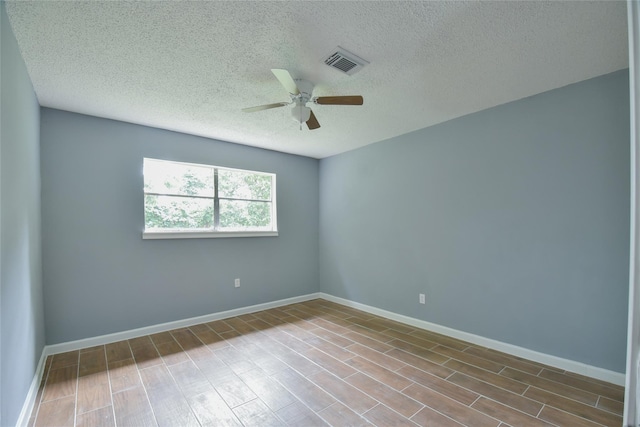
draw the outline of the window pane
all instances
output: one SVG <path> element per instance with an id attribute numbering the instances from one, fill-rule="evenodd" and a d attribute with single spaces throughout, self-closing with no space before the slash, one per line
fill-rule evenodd
<path id="1" fill-rule="evenodd" d="M 213 199 L 207 199 L 171 196 L 165 196 L 145 195 L 145 227 L 147 230 L 152 229 L 202 229 L 213 228 L 214 224 L 214 203 Z"/>
<path id="2" fill-rule="evenodd" d="M 214 197 L 214 169 L 209 167 L 203 166 L 204 167 L 149 159 L 144 159 L 144 188 L 145 192 L 181 195 L 192 195 Z"/>
<path id="3" fill-rule="evenodd" d="M 227 231 L 234 230 L 258 229 L 271 230 L 271 204 L 266 202 L 255 202 L 232 200 L 220 200 L 220 228 Z"/>
<path id="4" fill-rule="evenodd" d="M 271 189 L 272 181 L 271 176 L 246 172 L 221 169 L 219 169 L 218 174 L 219 197 L 226 198 L 261 200 L 271 200 Z"/>

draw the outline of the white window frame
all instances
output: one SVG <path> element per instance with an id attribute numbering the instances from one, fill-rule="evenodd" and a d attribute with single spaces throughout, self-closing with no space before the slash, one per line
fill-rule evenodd
<path id="1" fill-rule="evenodd" d="M 174 161 L 145 157 L 142 164 L 146 159 L 155 161 L 188 166 L 209 168 L 215 170 L 214 197 L 209 197 L 214 202 L 215 226 L 216 228 L 219 220 L 219 202 L 221 199 L 232 200 L 246 200 L 238 198 L 220 198 L 218 195 L 218 177 L 217 170 L 224 170 L 269 176 L 271 177 L 271 198 L 270 202 L 271 210 L 271 230 L 259 230 L 225 231 L 214 228 L 208 229 L 204 229 L 146 230 L 146 219 L 143 219 L 143 226 L 142 239 L 174 239 L 197 238 L 221 238 L 244 237 L 271 237 L 278 236 L 277 219 L 276 186 L 276 174 L 258 171 L 239 169 L 206 164 L 202 164 Z M 175 194 L 167 194 L 152 192 L 147 192 L 144 188 L 144 175 L 143 177 L 143 212 L 144 210 L 144 198 L 147 194 L 160 195 L 168 195 L 175 196 Z M 189 197 L 189 195 L 182 195 L 178 197 Z"/>

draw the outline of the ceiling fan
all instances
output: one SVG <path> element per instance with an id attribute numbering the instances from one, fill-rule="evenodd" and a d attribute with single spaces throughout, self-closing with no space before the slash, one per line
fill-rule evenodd
<path id="1" fill-rule="evenodd" d="M 300 124 L 305 122 L 309 130 L 319 129 L 320 125 L 313 112 L 306 104 L 310 102 L 322 105 L 363 105 L 363 96 L 328 96 L 316 97 L 312 96 L 314 87 L 312 83 L 306 80 L 300 79 L 293 79 L 288 71 L 283 69 L 272 69 L 271 71 L 289 94 L 291 98 L 291 102 L 281 102 L 242 109 L 242 111 L 247 113 L 265 110 L 295 104 L 292 110 L 292 116 L 294 120 Z"/>

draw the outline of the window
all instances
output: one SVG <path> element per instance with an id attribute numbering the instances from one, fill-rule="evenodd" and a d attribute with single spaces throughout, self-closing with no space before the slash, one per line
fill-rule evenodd
<path id="1" fill-rule="evenodd" d="M 145 158 L 143 162 L 144 186 L 144 206 L 145 226 L 143 238 L 239 237 L 259 236 L 277 236 L 276 199 L 276 174 L 226 168 L 207 165 L 184 163 Z"/>

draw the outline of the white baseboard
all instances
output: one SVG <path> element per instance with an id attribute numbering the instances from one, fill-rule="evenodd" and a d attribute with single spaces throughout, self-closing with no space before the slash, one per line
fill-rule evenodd
<path id="1" fill-rule="evenodd" d="M 625 386 L 625 374 L 616 372 L 547 354 L 473 334 L 443 326 L 422 320 L 398 314 L 324 293 L 319 293 L 319 298 L 334 302 L 403 323 L 462 340 L 485 347 L 568 371 L 621 386 Z"/>
<path id="2" fill-rule="evenodd" d="M 33 378 L 26 398 L 16 424 L 16 426 L 23 427 L 27 427 L 33 409 L 43 374 L 46 357 L 44 349 L 42 353 Z"/>
<path id="3" fill-rule="evenodd" d="M 295 297 L 219 312 L 201 316 L 169 322 L 135 329 L 78 340 L 57 344 L 50 345 L 45 347 L 46 355 L 55 354 L 119 341 L 190 326 L 213 321 L 269 309 L 314 299 L 320 298 L 320 293 L 314 293 L 301 296 Z"/>

